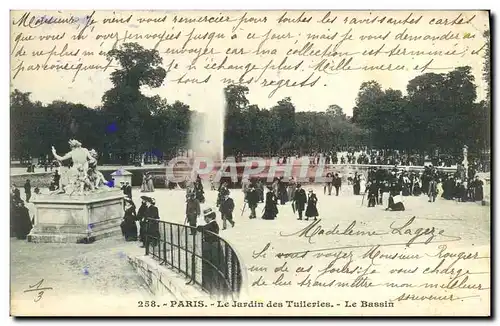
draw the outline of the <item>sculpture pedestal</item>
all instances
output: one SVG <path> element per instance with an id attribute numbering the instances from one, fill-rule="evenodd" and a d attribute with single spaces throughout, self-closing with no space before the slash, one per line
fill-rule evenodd
<path id="1" fill-rule="evenodd" d="M 84 195 L 76 195 L 70 196 L 65 194 L 51 195 L 38 195 L 31 200 L 35 208 L 35 224 L 27 238 L 28 242 L 59 243 L 90 243 L 96 240 L 114 235 L 121 234 L 120 226 L 123 216 L 123 193 L 119 190 L 106 190 Z"/>

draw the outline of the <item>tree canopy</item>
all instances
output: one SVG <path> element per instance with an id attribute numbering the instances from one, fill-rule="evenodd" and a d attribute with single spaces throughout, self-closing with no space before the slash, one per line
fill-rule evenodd
<path id="1" fill-rule="evenodd" d="M 351 118 L 347 116 L 342 108 L 334 103 L 317 111 L 301 111 L 288 96 L 269 108 L 262 108 L 248 100 L 249 88 L 241 85 L 227 85 L 224 90 L 226 99 L 225 144 L 225 155 L 234 155 L 238 153 L 271 154 L 293 151 L 304 153 L 312 151 L 329 151 L 339 147 L 354 146 L 367 146 L 379 148 L 423 150 L 430 151 L 437 148 L 454 152 L 466 144 L 472 149 L 481 150 L 489 145 L 490 110 L 488 101 L 477 102 L 476 85 L 470 67 L 458 67 L 452 71 L 440 74 L 428 73 L 417 76 L 406 84 L 406 95 L 401 90 L 385 89 L 376 80 L 361 83 Z M 173 158 L 179 149 L 187 146 L 190 119 L 197 109 L 179 101 L 144 95 L 141 90 L 162 87 L 166 74 L 161 57 L 156 50 L 148 50 L 134 43 L 129 43 L 108 52 L 108 56 L 121 66 L 110 74 L 113 87 L 104 93 L 101 106 L 93 109 L 81 104 L 55 100 L 47 105 L 31 100 L 31 94 L 16 89 L 11 94 L 11 155 L 18 157 L 43 156 L 50 152 L 50 145 L 65 148 L 69 138 L 76 138 L 103 155 L 101 161 L 130 162 L 131 157 L 145 153 L 166 154 Z M 489 60 L 484 67 L 484 78 L 489 78 Z"/>

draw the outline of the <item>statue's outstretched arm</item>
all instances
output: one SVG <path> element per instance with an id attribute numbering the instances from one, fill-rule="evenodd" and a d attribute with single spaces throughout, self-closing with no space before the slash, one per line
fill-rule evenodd
<path id="1" fill-rule="evenodd" d="M 66 160 L 72 157 L 71 154 L 72 153 L 68 153 L 63 156 L 61 156 L 57 155 L 55 148 L 52 145 L 52 152 L 54 156 L 57 160 L 62 161 Z"/>

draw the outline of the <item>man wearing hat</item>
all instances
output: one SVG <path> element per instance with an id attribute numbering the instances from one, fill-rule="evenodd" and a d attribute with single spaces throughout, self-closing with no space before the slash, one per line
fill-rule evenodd
<path id="1" fill-rule="evenodd" d="M 339 191 L 341 187 L 342 182 L 342 178 L 340 177 L 338 173 L 335 173 L 334 177 L 333 178 L 333 185 L 335 188 L 336 196 L 340 195 L 339 194 Z"/>
<path id="2" fill-rule="evenodd" d="M 128 196 L 131 200 L 132 198 L 132 188 L 130 184 L 128 183 L 130 182 L 125 182 L 125 187 L 124 191 L 126 196 Z"/>
<path id="3" fill-rule="evenodd" d="M 219 207 L 221 204 L 225 195 L 230 193 L 227 187 L 227 182 L 223 182 L 220 187 L 219 190 L 216 205 L 216 207 Z"/>
<path id="4" fill-rule="evenodd" d="M 137 219 L 139 222 L 140 229 L 139 231 L 139 235 L 140 241 L 144 243 L 145 242 L 146 226 L 145 216 L 147 208 L 146 201 L 147 196 L 141 196 L 141 205 L 137 211 Z"/>
<path id="5" fill-rule="evenodd" d="M 125 197 L 127 195 L 126 190 L 125 182 L 124 181 L 120 181 L 120 189 L 123 193 Z"/>
<path id="6" fill-rule="evenodd" d="M 259 196 L 256 189 L 254 184 L 250 184 L 247 189 L 245 197 L 246 197 L 246 201 L 250 209 L 251 213 L 249 218 L 251 219 L 255 219 L 256 217 L 256 213 L 255 211 L 257 207 L 259 200 Z"/>
<path id="7" fill-rule="evenodd" d="M 197 221 L 197 219 L 201 212 L 200 211 L 200 203 L 196 197 L 196 195 L 193 191 L 188 194 L 188 198 L 186 202 L 186 219 L 191 227 L 196 227 Z M 190 234 L 194 233 L 193 229 L 191 229 L 191 233 Z"/>
<path id="8" fill-rule="evenodd" d="M 227 225 L 226 226 L 226 221 L 230 221 L 229 222 L 234 228 L 235 223 L 233 220 L 233 211 L 235 206 L 234 203 L 233 199 L 229 197 L 229 190 L 227 190 L 223 195 L 220 205 L 219 210 L 221 212 L 221 216 L 223 221 L 223 228 L 221 229 L 225 230 Z"/>
<path id="9" fill-rule="evenodd" d="M 302 220 L 302 214 L 304 210 L 306 202 L 307 202 L 307 197 L 305 191 L 301 186 L 300 184 L 297 184 L 297 191 L 296 189 L 295 194 L 292 205 L 295 205 L 296 211 L 298 211 L 299 216 L 298 220 Z"/>

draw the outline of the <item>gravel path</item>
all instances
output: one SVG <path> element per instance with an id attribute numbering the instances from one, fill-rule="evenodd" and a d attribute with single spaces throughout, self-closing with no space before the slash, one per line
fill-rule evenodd
<path id="1" fill-rule="evenodd" d="M 85 245 L 81 244 L 29 243 L 25 241 L 11 238 L 11 294 L 13 315 L 17 307 L 23 306 L 31 313 L 36 313 L 43 304 L 52 306 L 52 301 L 61 303 L 67 300 L 77 299 L 81 302 L 86 302 L 88 298 L 95 300 L 106 298 L 133 298 L 134 302 L 138 300 L 151 300 L 152 295 L 143 281 L 135 271 L 128 261 L 127 255 L 140 255 L 144 249 L 139 248 L 136 242 L 126 242 L 120 237 L 99 240 L 92 244 Z M 40 287 L 53 287 L 43 293 L 43 299 L 36 303 L 37 292 L 23 292 L 41 281 L 44 280 Z"/>

